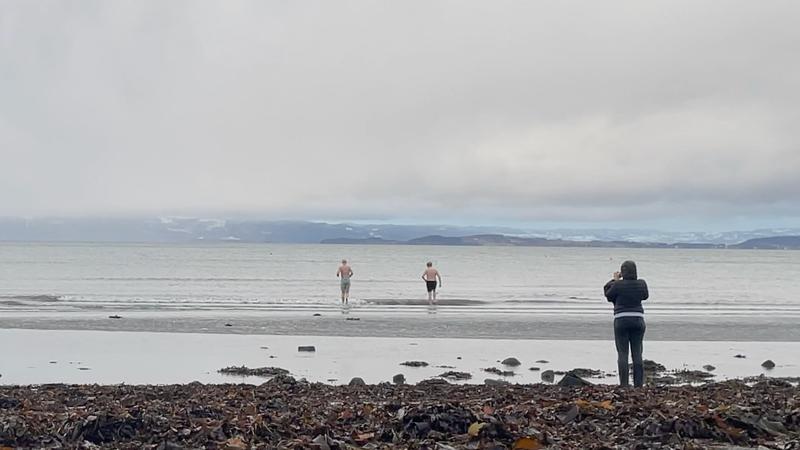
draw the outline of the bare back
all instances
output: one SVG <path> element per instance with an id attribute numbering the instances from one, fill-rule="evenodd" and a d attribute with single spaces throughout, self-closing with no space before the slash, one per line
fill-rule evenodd
<path id="1" fill-rule="evenodd" d="M 440 276 L 438 270 L 432 267 L 430 267 L 425 270 L 423 276 L 426 281 L 436 281 L 438 276 Z"/>
<path id="2" fill-rule="evenodd" d="M 344 264 L 340 266 L 338 270 L 337 275 L 341 277 L 342 280 L 349 280 L 353 273 L 351 268 L 348 264 Z"/>

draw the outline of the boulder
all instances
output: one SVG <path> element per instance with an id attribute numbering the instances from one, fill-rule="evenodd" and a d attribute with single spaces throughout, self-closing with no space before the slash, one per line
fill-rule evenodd
<path id="1" fill-rule="evenodd" d="M 602 371 L 594 369 L 584 368 L 577 368 L 564 375 L 571 373 L 581 378 L 600 377 L 603 375 Z"/>
<path id="2" fill-rule="evenodd" d="M 572 370 L 571 372 L 566 373 L 562 379 L 557 383 L 560 386 L 588 386 L 592 385 L 592 383 L 582 378 L 576 374 Z"/>
<path id="3" fill-rule="evenodd" d="M 703 366 L 703 369 L 710 372 L 715 370 L 716 368 L 715 366 L 708 364 Z"/>
<path id="4" fill-rule="evenodd" d="M 773 369 L 776 365 L 773 361 L 768 359 L 761 364 L 761 366 L 767 369 Z"/>
<path id="5" fill-rule="evenodd" d="M 393 377 L 393 383 L 398 384 L 405 384 L 406 380 L 404 375 L 402 374 L 398 374 Z"/>
<path id="6" fill-rule="evenodd" d="M 315 346 L 299 346 L 298 348 L 298 352 L 314 352 L 316 351 Z"/>
<path id="7" fill-rule="evenodd" d="M 366 385 L 365 381 L 361 378 L 359 377 L 355 377 L 351 379 L 349 383 L 349 386 L 362 386 Z"/>
<path id="8" fill-rule="evenodd" d="M 644 370 L 645 373 L 649 373 L 651 374 L 658 373 L 666 371 L 666 367 L 661 364 L 654 361 L 645 359 L 643 362 Z M 630 364 L 630 370 L 632 371 L 634 365 Z"/>
<path id="9" fill-rule="evenodd" d="M 514 367 L 521 365 L 520 361 L 516 358 L 512 357 L 511 357 L 504 359 L 502 362 L 503 365 Z"/>
<path id="10" fill-rule="evenodd" d="M 554 382 L 555 377 L 555 373 L 551 370 L 547 370 L 542 372 L 541 373 L 541 379 L 546 382 L 550 383 Z"/>

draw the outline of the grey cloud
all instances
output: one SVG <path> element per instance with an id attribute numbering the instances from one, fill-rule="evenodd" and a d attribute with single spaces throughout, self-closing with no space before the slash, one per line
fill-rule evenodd
<path id="1" fill-rule="evenodd" d="M 508 220 L 634 221 L 653 217 L 800 216 L 799 179 L 800 59 L 796 58 L 800 35 L 794 19 L 800 8 L 794 1 L 532 2 L 62 2 L 0 2 L 0 214 L 102 214 L 195 211 L 240 212 L 273 216 L 351 219 L 420 217 L 494 222 Z"/>

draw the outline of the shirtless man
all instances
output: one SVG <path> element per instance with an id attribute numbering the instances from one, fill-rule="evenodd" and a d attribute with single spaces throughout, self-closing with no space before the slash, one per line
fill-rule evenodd
<path id="1" fill-rule="evenodd" d="M 436 298 L 437 278 L 438 280 L 438 287 L 441 288 L 442 284 L 441 276 L 437 269 L 433 268 L 432 262 L 427 262 L 427 267 L 422 276 L 422 278 L 426 283 L 429 304 L 436 304 Z"/>
<path id="2" fill-rule="evenodd" d="M 341 294 L 342 305 L 349 303 L 350 279 L 354 274 L 346 259 L 343 259 L 340 266 L 337 271 L 337 277 L 340 278 Z"/>

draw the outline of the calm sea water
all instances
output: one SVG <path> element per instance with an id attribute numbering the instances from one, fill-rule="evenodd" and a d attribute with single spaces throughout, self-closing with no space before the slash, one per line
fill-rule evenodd
<path id="1" fill-rule="evenodd" d="M 443 274 L 442 310 L 465 314 L 512 313 L 609 315 L 609 306 L 602 296 L 602 286 L 623 260 L 632 259 L 638 263 L 640 277 L 647 279 L 652 295 L 646 306 L 648 314 L 716 316 L 773 316 L 785 319 L 800 316 L 800 252 L 782 251 L 488 247 L 225 244 L 177 245 L 97 244 L 30 244 L 0 243 L 0 312 L 16 312 L 117 310 L 124 311 L 194 311 L 233 310 L 289 311 L 338 307 L 338 282 L 335 275 L 339 260 L 349 258 L 354 270 L 352 293 L 354 307 L 377 313 L 426 307 L 414 304 L 427 297 L 421 277 L 425 262 L 431 259 Z"/>

